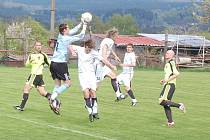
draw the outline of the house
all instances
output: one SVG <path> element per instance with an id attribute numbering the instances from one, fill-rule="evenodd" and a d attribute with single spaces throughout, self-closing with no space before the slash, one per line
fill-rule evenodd
<path id="1" fill-rule="evenodd" d="M 178 35 L 168 34 L 168 47 L 169 49 L 173 49 L 176 52 L 177 62 L 181 66 L 189 66 L 193 67 L 196 65 L 204 66 L 204 63 L 210 63 L 210 40 L 206 39 L 202 36 L 188 35 Z M 147 37 L 161 41 L 165 42 L 165 34 L 151 34 L 139 33 L 138 35 L 143 37 Z M 187 64 L 188 65 L 183 65 L 183 64 Z"/>
<path id="2" fill-rule="evenodd" d="M 156 58 L 160 56 L 157 56 L 157 55 L 164 47 L 164 43 L 163 41 L 159 41 L 148 37 L 139 36 L 125 35 L 118 35 L 115 41 L 115 45 L 114 49 L 116 53 L 120 58 L 122 60 L 123 60 L 125 52 L 126 52 L 126 45 L 130 43 L 132 43 L 134 46 L 134 50 L 137 57 L 137 61 L 139 64 L 140 65 L 148 66 L 153 65 L 160 65 L 160 59 Z M 90 37 L 95 41 L 96 44 L 96 47 L 100 47 L 99 46 L 101 42 L 105 37 L 105 35 L 103 34 L 94 34 Z M 112 57 L 109 58 L 112 59 Z M 86 38 L 88 38 L 87 36 Z"/>

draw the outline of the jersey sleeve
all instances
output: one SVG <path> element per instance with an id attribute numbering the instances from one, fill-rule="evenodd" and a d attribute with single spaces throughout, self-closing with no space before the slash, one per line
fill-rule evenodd
<path id="1" fill-rule="evenodd" d="M 175 62 L 173 60 L 172 66 L 173 70 L 173 74 L 177 74 L 175 75 L 179 74 L 178 70 L 177 70 Z"/>
<path id="2" fill-rule="evenodd" d="M 81 28 L 82 24 L 81 23 L 79 24 L 75 27 L 74 28 L 69 30 L 69 34 L 70 36 L 76 34 L 79 30 Z"/>
<path id="3" fill-rule="evenodd" d="M 136 64 L 136 57 L 134 53 L 133 54 L 131 58 L 131 60 L 132 64 Z"/>
<path id="4" fill-rule="evenodd" d="M 172 71 L 169 63 L 166 63 L 165 68 L 164 72 L 165 70 L 165 75 L 164 79 L 167 80 L 168 80 L 168 79 L 172 73 Z"/>
<path id="5" fill-rule="evenodd" d="M 83 32 L 82 32 L 79 34 L 71 36 L 67 36 L 66 38 L 69 42 L 70 45 L 71 43 L 74 42 L 81 40 L 85 37 L 85 33 Z"/>

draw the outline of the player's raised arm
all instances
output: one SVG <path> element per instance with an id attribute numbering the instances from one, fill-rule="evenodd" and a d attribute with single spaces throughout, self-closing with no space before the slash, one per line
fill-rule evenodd
<path id="1" fill-rule="evenodd" d="M 85 37 L 85 33 L 87 26 L 86 24 L 83 24 L 83 27 L 80 33 L 76 35 L 70 36 L 69 37 L 71 42 L 75 42 L 81 40 Z"/>
<path id="2" fill-rule="evenodd" d="M 69 35 L 71 36 L 77 33 L 82 26 L 82 22 L 81 21 L 78 25 L 73 28 L 74 29 L 69 30 Z"/>
<path id="3" fill-rule="evenodd" d="M 112 53 L 114 56 L 115 60 L 118 60 L 116 61 L 121 62 L 120 58 L 116 55 L 115 51 L 112 49 Z"/>

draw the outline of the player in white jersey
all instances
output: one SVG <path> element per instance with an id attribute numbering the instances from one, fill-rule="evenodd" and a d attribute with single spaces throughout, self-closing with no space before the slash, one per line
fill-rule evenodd
<path id="1" fill-rule="evenodd" d="M 96 73 L 97 81 L 98 83 L 104 79 L 106 77 L 112 78 L 111 79 L 111 83 L 114 90 L 116 94 L 117 98 L 116 102 L 117 101 L 118 101 L 125 98 L 125 96 L 120 92 L 120 88 L 116 80 L 116 76 L 115 72 L 110 69 L 110 68 L 105 65 L 101 63 L 98 63 L 96 67 Z M 103 39 L 100 45 L 99 52 L 99 53 L 103 58 L 107 60 L 110 55 L 113 54 L 113 56 L 116 58 L 114 59 L 120 62 L 120 60 L 118 56 L 117 56 L 113 49 L 115 38 L 116 38 L 118 34 L 118 30 L 114 28 L 107 32 L 107 34 L 106 38 Z"/>
<path id="2" fill-rule="evenodd" d="M 126 48 L 127 52 L 125 54 L 123 64 L 120 64 L 120 65 L 123 69 L 122 73 L 121 73 L 117 76 L 117 80 L 119 84 L 124 84 L 125 86 L 126 93 L 129 95 L 132 101 L 132 106 L 135 106 L 137 102 L 137 101 L 134 95 L 132 90 L 131 89 L 131 81 L 133 77 L 134 72 L 133 67 L 137 66 L 136 65 L 136 58 L 135 54 L 133 50 L 133 44 L 128 44 Z"/>
<path id="3" fill-rule="evenodd" d="M 85 104 L 89 114 L 89 118 L 90 122 L 94 121 L 94 119 L 99 119 L 98 112 L 97 104 L 96 87 L 97 86 L 96 79 L 94 61 L 96 60 L 100 61 L 107 66 L 112 69 L 116 69 L 116 66 L 114 66 L 106 60 L 101 57 L 98 52 L 94 50 L 95 45 L 93 41 L 91 40 L 86 40 L 81 46 L 83 47 L 72 45 L 72 50 L 77 54 L 78 58 L 78 69 L 80 85 L 84 94 L 84 96 Z"/>
<path id="4" fill-rule="evenodd" d="M 60 24 L 59 29 L 59 33 L 56 44 L 54 50 L 53 56 L 51 60 L 50 70 L 52 77 L 55 82 L 55 86 L 53 90 L 53 95 L 52 93 L 50 105 L 52 106 L 53 101 L 55 100 L 58 95 L 62 93 L 67 89 L 68 89 L 71 84 L 71 81 L 69 75 L 67 62 L 69 58 L 68 56 L 69 48 L 70 50 L 69 45 L 76 41 L 82 40 L 84 38 L 86 29 L 87 26 L 85 22 L 81 22 L 81 23 L 72 29 L 70 30 L 67 24 Z M 84 26 L 83 27 L 80 34 L 75 35 L 79 30 L 82 26 Z M 62 85 L 61 81 L 65 81 L 64 82 Z"/>

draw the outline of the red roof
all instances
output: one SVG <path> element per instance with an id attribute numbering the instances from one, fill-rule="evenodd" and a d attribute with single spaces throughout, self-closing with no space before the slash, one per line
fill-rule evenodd
<path id="1" fill-rule="evenodd" d="M 119 37 L 118 35 L 115 41 L 115 44 L 119 46 L 120 45 L 126 45 L 130 43 L 134 44 L 132 45 L 143 46 L 164 46 L 164 42 L 153 39 L 148 37 L 136 36 L 123 35 L 119 35 Z M 101 38 L 105 38 L 105 35 L 103 34 L 93 34 L 96 36 Z"/>

